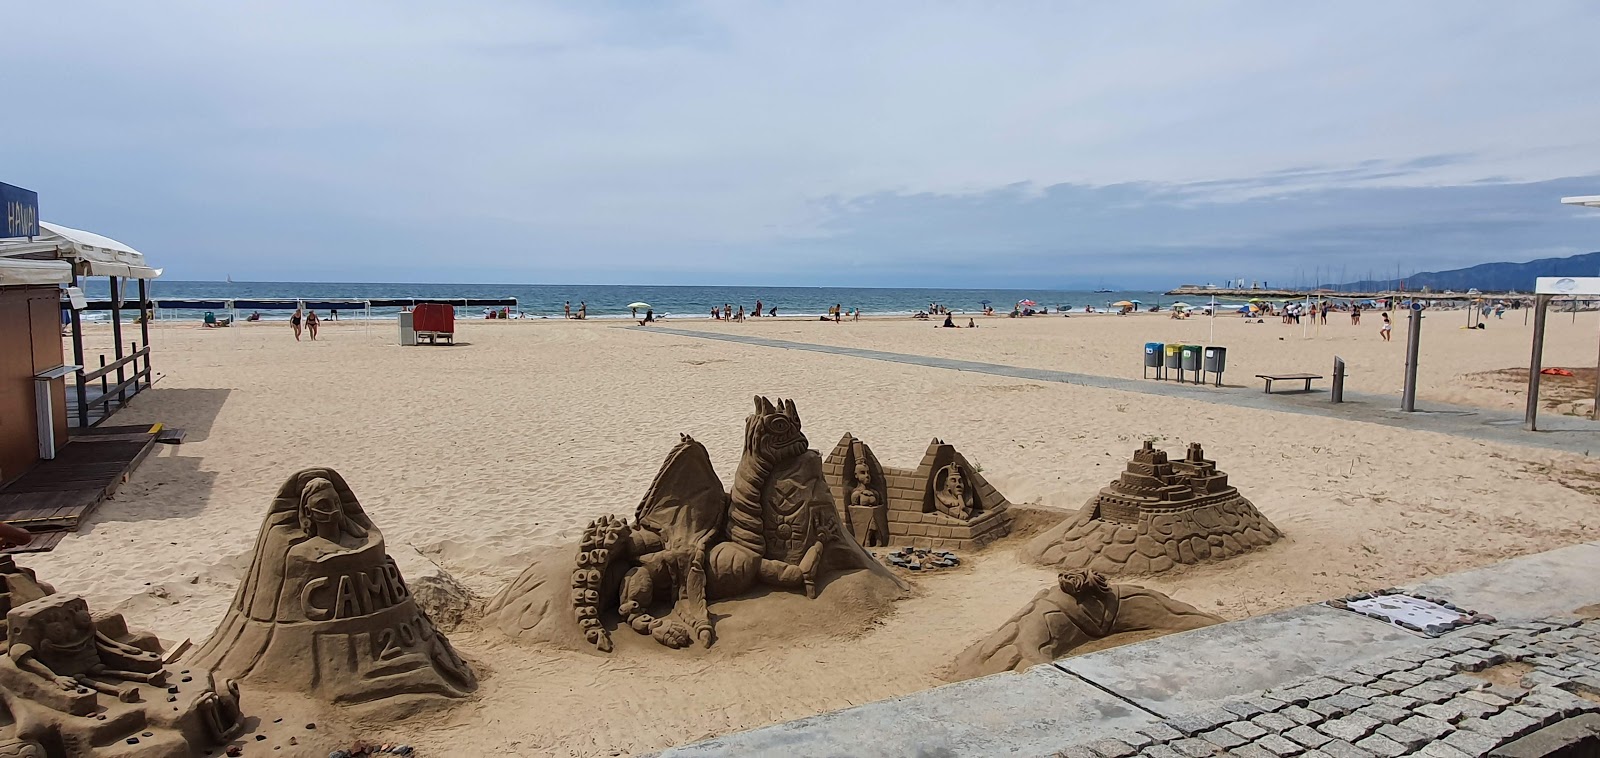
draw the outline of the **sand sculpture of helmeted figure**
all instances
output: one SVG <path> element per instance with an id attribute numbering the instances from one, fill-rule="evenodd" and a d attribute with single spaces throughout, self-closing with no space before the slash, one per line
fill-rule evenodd
<path id="1" fill-rule="evenodd" d="M 12 722 L 0 736 L 0 755 L 46 755 L 43 745 L 52 745 L 59 754 L 74 756 L 126 755 L 178 757 L 198 754 L 235 736 L 242 726 L 238 687 L 225 679 L 218 688 L 209 675 L 170 671 L 159 653 L 124 643 L 103 632 L 92 618 L 85 599 L 71 594 L 50 594 L 10 609 L 6 620 L 7 654 L 0 658 L 0 696 Z M 113 615 L 101 621 L 126 632 L 120 617 Z"/>
<path id="2" fill-rule="evenodd" d="M 601 616 L 614 612 L 629 627 L 668 647 L 709 646 L 714 638 L 707 602 L 742 595 L 760 584 L 817 596 L 827 571 L 865 569 L 878 573 L 885 584 L 903 587 L 843 529 L 822 471 L 820 456 L 809 448 L 793 401 L 772 402 L 758 396 L 753 414 L 747 418 L 744 448 L 731 493 L 724 492 L 705 447 L 685 434 L 668 456 L 630 522 L 607 516 L 590 523 L 583 533 L 571 574 L 570 615 L 587 643 L 607 653 L 614 644 Z M 488 609 L 511 635 L 556 640 L 563 636 L 549 589 L 549 568 L 536 564 L 492 600 Z M 666 599 L 672 610 L 656 616 L 649 611 Z"/>
<path id="3" fill-rule="evenodd" d="M 193 663 L 254 686 L 307 693 L 333 703 L 407 712 L 427 703 L 465 696 L 477 686 L 474 674 L 416 604 L 393 560 L 387 554 L 383 538 L 342 478 L 329 468 L 309 468 L 289 477 L 273 501 L 257 539 L 253 560 L 220 627 L 195 654 Z"/>

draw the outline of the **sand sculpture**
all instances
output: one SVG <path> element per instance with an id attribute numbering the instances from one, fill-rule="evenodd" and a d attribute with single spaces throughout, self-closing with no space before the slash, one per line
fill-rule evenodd
<path id="1" fill-rule="evenodd" d="M 1013 524 L 1008 501 L 952 446 L 934 438 L 916 469 L 884 468 L 864 442 L 846 433 L 823 464 L 835 500 L 841 504 L 846 525 L 859 544 L 874 547 L 903 543 L 925 548 L 976 549 L 1009 533 Z"/>
<path id="2" fill-rule="evenodd" d="M 1076 569 L 1060 573 L 1057 584 L 1038 593 L 1031 601 L 984 640 L 968 648 L 956 658 L 955 677 L 963 679 L 1007 671 L 1017 671 L 1061 658 L 1092 642 L 1099 649 L 1154 636 L 1222 623 L 1221 619 L 1155 591 L 1133 585 L 1109 584 L 1104 576 L 1092 570 Z"/>
<path id="3" fill-rule="evenodd" d="M 262 689 L 304 693 L 331 703 L 395 717 L 463 697 L 476 688 L 476 676 L 417 605 L 377 530 L 341 476 L 329 468 L 309 468 L 289 477 L 272 503 L 256 542 L 253 560 L 220 627 L 193 655 L 190 664 Z"/>
<path id="4" fill-rule="evenodd" d="M 523 640 L 564 642 L 574 634 L 599 651 L 611 653 L 614 644 L 609 626 L 626 626 L 670 648 L 712 645 L 714 633 L 708 602 L 739 596 L 759 587 L 802 593 L 815 600 L 829 572 L 854 572 L 867 577 L 856 582 L 897 590 L 902 586 L 843 529 L 823 475 L 820 455 L 809 449 L 794 402 L 756 397 L 754 413 L 746 419 L 745 443 L 732 490 L 725 492 L 704 446 L 685 434 L 669 454 L 631 520 L 608 516 L 590 523 L 564 566 L 557 560 L 537 561 L 492 600 L 487 610 L 506 633 Z"/>
<path id="5" fill-rule="evenodd" d="M 163 662 L 159 644 L 151 634 L 130 634 L 120 613 L 92 617 L 86 601 L 77 595 L 55 594 L 34 579 L 32 573 L 8 561 L 0 570 L 6 576 L 11 604 L 6 614 L 7 655 L 0 657 L 0 696 L 10 720 L 0 731 L 0 756 L 94 756 L 102 758 L 177 758 L 202 754 L 234 737 L 242 728 L 237 684 L 223 679 L 219 685 L 208 673 L 177 670 Z M 16 604 L 21 586 L 45 591 L 34 599 Z"/>
<path id="6" fill-rule="evenodd" d="M 1199 443 L 1190 444 L 1185 459 L 1169 463 L 1166 453 L 1147 441 L 1133 456 L 1120 478 L 1098 492 L 1076 515 L 1036 537 L 1023 548 L 1025 557 L 1035 562 L 1061 568 L 1089 568 L 1108 574 L 1140 574 L 1166 571 L 1178 565 L 1225 559 L 1275 542 L 1282 533 L 1228 482 L 1227 475 L 1217 470 L 1215 462 L 1206 459 Z"/>

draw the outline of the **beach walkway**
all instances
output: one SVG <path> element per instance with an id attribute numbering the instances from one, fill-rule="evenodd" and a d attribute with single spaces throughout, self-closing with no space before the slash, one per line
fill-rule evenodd
<path id="1" fill-rule="evenodd" d="M 1468 626 L 1433 639 L 1351 612 L 1314 604 L 1099 651 L 1012 673 L 994 675 L 663 751 L 662 758 L 713 756 L 855 757 L 1005 755 L 1023 758 L 1204 758 L 1227 755 L 1255 758 L 1391 758 L 1412 752 L 1423 756 L 1556 755 L 1563 738 L 1595 739 L 1600 721 L 1600 587 L 1592 579 L 1600 570 L 1600 543 L 1585 543 L 1418 583 L 1404 588 L 1497 617 L 1496 623 Z"/>
<path id="2" fill-rule="evenodd" d="M 1343 404 L 1330 403 L 1326 392 L 1262 394 L 1257 384 L 1217 387 L 1164 381 L 1131 379 L 883 351 L 695 330 L 654 326 L 627 328 L 654 333 L 724 341 L 763 347 L 809 351 L 865 359 L 1128 392 L 1224 404 L 1260 410 L 1300 414 L 1438 433 L 1481 441 L 1535 447 L 1589 456 L 1600 452 L 1600 423 L 1577 417 L 1542 414 L 1538 433 L 1524 431 L 1522 414 L 1420 401 L 1425 407 L 1411 413 L 1400 412 L 1400 397 L 1345 391 Z"/>

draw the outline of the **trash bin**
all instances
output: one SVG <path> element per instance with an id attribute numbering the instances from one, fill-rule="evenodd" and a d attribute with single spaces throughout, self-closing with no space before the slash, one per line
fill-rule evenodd
<path id="1" fill-rule="evenodd" d="M 1182 370 L 1181 355 L 1181 350 L 1183 346 L 1178 344 L 1165 344 L 1164 349 L 1165 359 L 1164 364 L 1165 368 L 1171 370 Z"/>
<path id="2" fill-rule="evenodd" d="M 1145 378 L 1149 377 L 1148 369 L 1156 368 L 1156 378 L 1161 379 L 1164 358 L 1163 351 L 1165 347 L 1163 343 L 1155 342 L 1150 342 L 1144 344 L 1144 358 Z"/>
<path id="3" fill-rule="evenodd" d="M 1226 366 L 1226 347 L 1206 346 L 1204 350 L 1204 372 L 1212 374 L 1215 386 L 1221 386 L 1221 378 Z"/>
<path id="4" fill-rule="evenodd" d="M 1202 368 L 1202 350 L 1201 346 L 1195 345 L 1183 345 L 1181 348 L 1181 364 L 1183 370 L 1198 373 Z"/>
<path id="5" fill-rule="evenodd" d="M 398 325 L 399 323 L 399 344 L 403 346 L 413 346 L 417 345 L 417 339 L 415 330 L 413 327 L 413 313 L 409 311 L 404 311 L 399 314 Z"/>

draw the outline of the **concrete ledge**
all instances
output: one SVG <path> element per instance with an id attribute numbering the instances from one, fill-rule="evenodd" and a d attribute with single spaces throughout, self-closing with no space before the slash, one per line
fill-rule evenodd
<path id="1" fill-rule="evenodd" d="M 1020 758 L 1047 757 L 1076 742 L 1155 723 L 1157 718 L 1054 667 L 1039 666 L 1019 674 L 1002 674 L 945 686 L 909 695 L 742 733 L 738 733 L 664 751 L 661 758 L 687 758 L 693 756 L 780 756 L 802 758 L 1004 755 Z"/>
<path id="2" fill-rule="evenodd" d="M 1432 579 L 1404 587 L 1424 594 L 1441 596 L 1461 607 L 1487 613 L 1506 620 L 1525 620 L 1570 613 L 1578 607 L 1600 603 L 1600 543 L 1586 543 L 1513 559 L 1486 567 Z"/>

